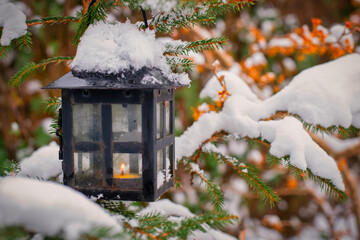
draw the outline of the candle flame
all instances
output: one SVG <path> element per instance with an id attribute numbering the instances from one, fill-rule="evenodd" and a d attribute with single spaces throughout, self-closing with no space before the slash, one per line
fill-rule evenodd
<path id="1" fill-rule="evenodd" d="M 125 164 L 123 162 L 120 167 L 121 170 L 124 170 L 125 168 Z"/>

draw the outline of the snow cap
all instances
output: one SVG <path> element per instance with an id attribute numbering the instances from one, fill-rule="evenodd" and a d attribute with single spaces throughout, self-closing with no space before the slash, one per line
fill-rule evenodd
<path id="1" fill-rule="evenodd" d="M 163 44 L 155 38 L 155 32 L 150 30 L 140 30 L 133 24 L 128 21 L 124 23 L 118 22 L 114 24 L 99 22 L 93 25 L 90 25 L 82 37 L 78 47 L 76 55 L 71 65 L 72 69 L 71 72 L 58 80 L 57 84 L 47 86 L 46 88 L 79 88 L 83 87 L 92 88 L 152 88 L 173 87 L 188 86 L 190 82 L 187 73 L 177 74 L 172 72 L 164 56 L 165 48 Z M 70 87 L 65 85 L 71 83 Z"/>

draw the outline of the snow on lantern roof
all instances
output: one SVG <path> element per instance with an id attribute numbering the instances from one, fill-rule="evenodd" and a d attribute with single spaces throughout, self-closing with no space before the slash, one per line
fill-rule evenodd
<path id="1" fill-rule="evenodd" d="M 48 85 L 43 88 L 46 89 L 123 89 L 140 88 L 144 89 L 149 88 L 173 88 L 187 86 L 189 84 L 185 84 L 180 81 L 174 81 L 174 79 L 168 78 L 162 74 L 162 72 L 158 69 L 145 67 L 137 71 L 133 70 L 124 71 L 117 75 L 105 74 L 93 72 L 77 72 L 71 71 Z M 183 77 L 181 74 L 179 78 Z M 185 74 L 184 77 L 188 77 Z"/>
<path id="2" fill-rule="evenodd" d="M 189 86 L 190 80 L 186 73 L 177 74 L 172 72 L 163 54 L 165 50 L 164 44 L 155 38 L 155 32 L 150 30 L 143 31 L 139 31 L 136 26 L 128 21 L 124 23 L 117 23 L 113 24 L 100 22 L 90 26 L 83 35 L 79 44 L 76 55 L 71 65 L 72 71 L 45 87 L 48 89 L 78 89 L 82 88 L 91 89 L 95 89 L 99 88 L 104 89 L 141 88 L 155 88 L 174 87 Z"/>

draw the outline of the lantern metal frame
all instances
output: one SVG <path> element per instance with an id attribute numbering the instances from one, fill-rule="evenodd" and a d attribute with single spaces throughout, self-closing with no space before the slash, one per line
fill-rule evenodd
<path id="1" fill-rule="evenodd" d="M 84 76 L 72 71 L 45 87 L 45 89 L 62 89 L 62 124 L 64 184 L 69 186 L 89 196 L 93 196 L 98 198 L 140 201 L 154 201 L 174 185 L 175 181 L 175 165 L 174 161 L 175 151 L 175 137 L 174 130 L 175 108 L 174 89 L 183 85 L 175 84 L 163 77 L 160 71 L 155 69 L 141 69 L 140 71 L 123 73 L 119 82 L 119 76 L 101 76 L 89 74 Z M 141 142 L 114 142 L 112 136 L 112 111 L 111 104 L 141 104 Z M 73 134 L 74 104 L 101 104 L 101 137 L 99 142 L 75 142 Z M 126 153 L 135 153 L 142 154 L 142 189 L 132 190 L 119 188 L 114 186 L 113 152 Z M 102 173 L 104 177 L 102 187 L 80 187 L 75 185 L 74 152 L 99 152 L 103 153 L 103 166 Z M 163 169 L 166 164 L 166 156 L 170 159 L 171 178 L 158 188 L 157 183 L 158 166 L 157 165 L 157 151 L 162 151 L 162 157 Z M 166 84 L 143 84 L 141 80 L 145 74 L 149 74 Z M 159 139 L 157 136 L 157 120 L 162 120 L 162 133 Z M 170 102 L 170 119 L 166 119 L 165 108 L 165 102 Z M 162 114 L 157 114 L 157 103 L 161 106 Z M 169 127 L 167 136 L 166 124 L 169 120 Z M 162 119 L 157 119 L 160 115 Z"/>

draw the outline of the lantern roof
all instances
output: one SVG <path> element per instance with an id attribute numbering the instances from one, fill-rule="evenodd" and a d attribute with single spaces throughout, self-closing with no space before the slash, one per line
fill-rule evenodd
<path id="1" fill-rule="evenodd" d="M 43 88 L 46 89 L 129 89 L 133 88 L 142 89 L 149 89 L 172 88 L 188 86 L 188 84 L 173 80 L 163 74 L 160 69 L 144 67 L 138 70 L 131 69 L 115 74 L 106 74 L 97 72 L 77 71 L 73 69 L 71 71 Z"/>
<path id="2" fill-rule="evenodd" d="M 71 64 L 72 71 L 45 87 L 45 89 L 109 89 L 150 88 L 172 88 L 190 85 L 190 80 L 187 73 L 176 73 L 172 72 L 164 54 L 166 50 L 166 43 L 155 38 L 155 32 L 150 30 L 140 31 L 136 25 L 128 21 L 124 23 L 117 22 L 113 24 L 100 22 L 90 25 L 82 37 L 77 49 L 77 52 Z"/>

